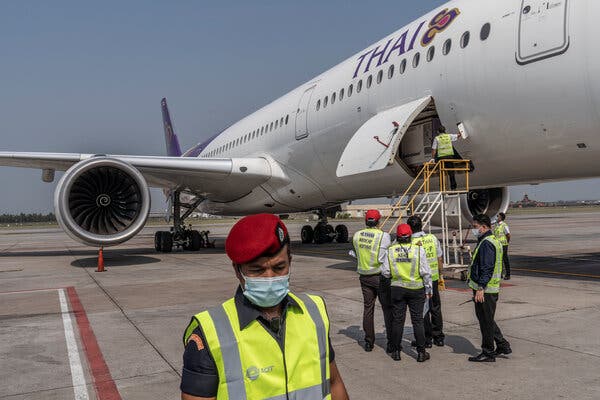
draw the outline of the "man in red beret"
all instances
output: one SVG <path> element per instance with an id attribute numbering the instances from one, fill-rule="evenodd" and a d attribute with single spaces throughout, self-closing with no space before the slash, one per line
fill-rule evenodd
<path id="1" fill-rule="evenodd" d="M 385 327 L 386 327 L 387 345 L 386 351 L 390 353 L 394 350 L 391 341 L 391 324 L 392 316 L 391 312 L 390 287 L 389 276 L 382 275 L 382 266 L 387 263 L 387 249 L 391 242 L 389 234 L 378 228 L 381 217 L 379 210 L 368 210 L 365 216 L 366 228 L 355 233 L 353 237 L 353 244 L 357 260 L 357 270 L 363 296 L 363 329 L 365 333 L 364 349 L 368 352 L 373 350 L 375 338 L 374 317 L 375 300 L 378 298 L 383 310 Z"/>
<path id="2" fill-rule="evenodd" d="M 426 341 L 425 336 L 423 315 L 425 300 L 432 297 L 432 287 L 431 272 L 425 251 L 422 246 L 412 243 L 411 238 L 413 232 L 408 224 L 400 224 L 397 228 L 397 242 L 388 248 L 388 260 L 389 270 L 382 272 L 391 274 L 391 296 L 393 319 L 393 340 L 394 350 L 391 357 L 398 362 L 401 358 L 402 340 L 407 305 L 409 310 L 415 338 L 417 351 L 417 362 L 423 362 L 429 359 L 430 355 L 425 350 Z"/>
<path id="3" fill-rule="evenodd" d="M 314 295 L 295 295 L 288 290 L 291 265 L 290 240 L 286 227 L 277 216 L 270 214 L 259 214 L 243 218 L 233 226 L 226 241 L 226 253 L 232 261 L 234 272 L 240 283 L 235 296 L 222 304 L 195 315 L 184 333 L 185 350 L 181 386 L 182 400 L 217 399 L 246 400 L 276 398 L 293 398 L 347 400 L 348 396 L 334 359 L 335 355 L 329 339 L 329 318 L 322 298 Z"/>

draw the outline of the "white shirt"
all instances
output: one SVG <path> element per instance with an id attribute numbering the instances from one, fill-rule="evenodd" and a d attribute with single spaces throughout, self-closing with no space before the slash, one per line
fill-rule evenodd
<path id="1" fill-rule="evenodd" d="M 423 280 L 425 288 L 426 294 L 432 294 L 432 285 L 431 270 L 427 260 L 426 253 L 424 249 L 420 246 L 419 263 L 419 273 Z M 386 253 L 386 262 L 381 266 L 382 275 L 387 278 L 391 277 L 389 262 L 387 262 L 387 250 Z"/>
<path id="2" fill-rule="evenodd" d="M 433 141 L 432 148 L 434 150 L 438 148 L 438 137 L 436 136 Z M 457 141 L 459 138 L 460 137 L 456 134 L 449 134 L 450 137 L 452 142 Z"/>
<path id="3" fill-rule="evenodd" d="M 390 271 L 389 264 L 387 255 L 388 253 L 388 249 L 391 244 L 391 240 L 390 236 L 387 232 L 383 232 L 383 236 L 381 241 L 380 248 L 378 256 L 378 261 L 382 264 L 381 269 L 383 275 L 385 276 L 384 271 L 388 270 L 388 278 L 389 276 L 389 269 Z"/>

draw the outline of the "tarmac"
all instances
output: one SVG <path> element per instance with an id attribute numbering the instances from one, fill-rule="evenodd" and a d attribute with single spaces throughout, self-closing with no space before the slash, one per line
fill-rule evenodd
<path id="1" fill-rule="evenodd" d="M 498 358 L 496 363 L 474 364 L 466 360 L 480 351 L 480 335 L 472 304 L 458 305 L 471 297 L 463 281 L 448 281 L 450 288 L 442 293 L 446 346 L 430 348 L 431 361 L 418 364 L 409 343 L 413 336 L 408 317 L 402 361 L 395 362 L 384 352 L 385 338 L 381 309 L 376 310 L 377 343 L 374 351 L 366 354 L 362 348 L 362 297 L 353 259 L 347 255 L 351 244 L 300 245 L 299 232 L 305 221 L 287 221 L 293 240 L 292 291 L 316 293 L 325 297 L 331 321 L 331 335 L 337 362 L 351 399 L 560 399 L 600 399 L 600 212 L 507 216 L 513 238 L 510 248 L 513 279 L 504 283 L 497 312 L 498 324 L 511 344 L 514 354 Z M 153 248 L 153 226 L 126 244 L 104 250 L 106 272 L 96 272 L 96 251 L 74 242 L 58 229 L 20 230 L 0 230 L 0 399 L 180 399 L 179 387 L 182 364 L 182 333 L 192 315 L 231 297 L 237 285 L 230 262 L 224 253 L 223 242 L 230 225 L 217 221 L 210 228 L 218 248 L 191 252 L 156 253 Z M 360 228 L 361 223 L 349 222 L 350 233 Z"/>

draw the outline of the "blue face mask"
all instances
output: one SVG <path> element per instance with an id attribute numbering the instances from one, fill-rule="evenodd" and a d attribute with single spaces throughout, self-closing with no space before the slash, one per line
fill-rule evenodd
<path id="1" fill-rule="evenodd" d="M 245 281 L 245 287 L 243 291 L 244 296 L 254 304 L 260 307 L 272 307 L 280 303 L 289 292 L 289 274 L 282 276 L 265 278 L 259 277 L 248 277 L 242 274 Z"/>
<path id="2" fill-rule="evenodd" d="M 475 229 L 475 228 L 471 230 L 472 234 L 475 238 L 479 238 L 481 236 L 481 232 L 480 234 L 479 229 Z"/>

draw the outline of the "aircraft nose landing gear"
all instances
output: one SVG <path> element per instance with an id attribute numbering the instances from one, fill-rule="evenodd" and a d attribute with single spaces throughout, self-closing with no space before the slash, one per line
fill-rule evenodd
<path id="1" fill-rule="evenodd" d="M 334 227 L 328 223 L 327 216 L 324 212 L 320 211 L 319 214 L 320 219 L 316 226 L 313 228 L 309 225 L 303 226 L 301 232 L 301 240 L 303 244 L 313 243 L 317 244 L 332 243 L 334 240 L 339 243 L 347 243 L 349 238 L 348 229 L 346 225 L 341 224 Z"/>

